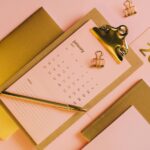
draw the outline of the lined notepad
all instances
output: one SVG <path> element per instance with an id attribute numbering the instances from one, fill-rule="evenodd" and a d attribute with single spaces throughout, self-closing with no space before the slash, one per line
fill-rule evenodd
<path id="1" fill-rule="evenodd" d="M 89 102 L 98 94 L 122 74 L 130 68 L 130 65 L 125 59 L 121 65 L 116 65 L 116 63 L 107 52 L 103 47 L 91 33 L 90 30 L 92 27 L 96 26 L 94 22 L 90 20 L 68 38 L 41 61 L 27 73 L 8 89 L 8 91 L 24 95 L 32 96 L 45 99 L 56 101 L 63 103 L 71 104 L 83 107 L 85 105 Z M 27 102 L 23 102 L 15 99 L 10 99 L 3 97 L 1 97 L 3 101 L 25 129 L 30 135 L 36 143 L 39 143 L 51 134 L 64 123 L 75 114 L 74 112 L 62 111 L 55 108 L 42 106 L 38 105 L 34 105 Z M 103 51 L 106 64 L 104 68 L 100 69 L 90 67 L 90 62 L 95 56 L 95 51 L 102 50 Z"/>

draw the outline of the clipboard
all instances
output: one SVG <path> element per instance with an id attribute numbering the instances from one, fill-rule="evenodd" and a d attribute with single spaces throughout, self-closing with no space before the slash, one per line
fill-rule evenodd
<path id="1" fill-rule="evenodd" d="M 131 67 L 117 79 L 112 83 L 105 89 L 93 99 L 85 106 L 88 109 L 92 108 L 95 105 L 104 97 L 116 87 L 142 65 L 143 63 L 139 58 L 133 51 L 130 47 L 129 49 L 129 53 L 126 58 L 129 63 L 130 63 Z M 43 50 L 43 54 L 47 54 L 58 46 L 66 39 L 89 20 L 91 19 L 92 20 L 96 23 L 97 26 L 100 26 L 104 24 L 109 24 L 99 12 L 95 9 L 91 10 L 86 16 L 82 18 L 78 21 L 69 29 L 64 33 L 55 41 L 45 49 L 45 53 Z M 81 113 L 77 113 L 66 122 L 62 125 L 53 133 L 43 141 L 39 144 L 37 146 L 38 149 L 43 149 L 58 136 L 62 133 L 74 123 L 84 115 Z"/>
<path id="2" fill-rule="evenodd" d="M 56 40 L 51 44 L 49 45 L 44 49 L 33 59 L 28 63 L 27 63 L 25 67 L 21 70 L 20 71 L 19 75 L 15 75 L 15 79 L 19 79 L 17 78 L 19 77 L 29 70 L 43 58 L 47 55 L 58 46 L 66 39 L 71 35 L 84 24 L 89 20 L 91 19 L 92 20 L 98 25 L 96 26 L 100 26 L 104 24 L 108 24 L 108 23 L 100 13 L 95 9 L 91 10 L 86 16 L 82 18 L 78 21 L 69 29 L 64 33 Z M 126 58 L 129 63 L 130 63 L 131 67 L 124 73 L 120 76 L 106 88 L 93 99 L 85 106 L 86 108 L 90 109 L 100 101 L 104 97 L 116 87 L 130 75 L 136 70 L 143 64 L 142 62 L 137 56 L 130 48 L 129 51 L 129 53 Z M 54 132 L 50 135 L 44 140 L 40 143 L 37 146 L 38 149 L 43 149 L 58 136 L 62 133 L 74 123 L 84 115 L 81 113 L 76 113 L 76 114 L 72 116 L 69 120 L 62 125 Z M 27 135 L 32 139 L 29 134 Z M 35 145 L 35 141 L 33 139 L 33 141 Z M 23 130 L 26 132 L 24 128 Z"/>

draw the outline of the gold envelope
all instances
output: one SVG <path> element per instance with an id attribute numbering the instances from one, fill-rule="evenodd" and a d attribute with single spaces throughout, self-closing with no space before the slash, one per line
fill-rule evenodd
<path id="1" fill-rule="evenodd" d="M 49 44 L 57 38 L 62 32 L 60 28 L 54 21 L 45 11 L 43 8 L 40 8 L 20 25 L 1 41 L 0 42 L 0 92 L 5 89 L 18 79 L 18 78 L 28 70 L 27 67 L 25 70 L 25 65 L 29 62 L 37 55 Z"/>
<path id="2" fill-rule="evenodd" d="M 139 111 L 146 120 L 150 123 L 150 87 L 142 80 L 141 80 L 128 91 L 122 96 L 110 107 L 103 113 L 99 116 L 90 124 L 81 131 L 82 135 L 89 141 L 96 137 L 99 134 L 106 128 L 122 114 L 130 107 L 133 106 Z"/>

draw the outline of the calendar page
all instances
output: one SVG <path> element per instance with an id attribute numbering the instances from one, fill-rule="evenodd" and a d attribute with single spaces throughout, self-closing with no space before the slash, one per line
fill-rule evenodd
<path id="1" fill-rule="evenodd" d="M 90 20 L 80 28 L 61 44 L 50 53 L 41 61 L 8 89 L 8 91 L 24 95 L 31 96 L 35 97 L 63 103 L 75 105 L 83 107 L 88 103 L 103 90 L 116 79 L 122 74 L 130 68 L 130 64 L 125 59 L 119 66 L 110 55 L 97 40 L 92 34 L 90 30 L 97 25 L 91 20 Z M 25 129 L 37 143 L 39 143 L 51 134 L 70 118 L 76 113 L 74 112 L 64 111 L 51 107 L 47 107 L 20 101 L 14 99 L 10 99 L 3 97 L 2 99 L 7 106 L 14 115 L 19 121 Z M 91 67 L 91 61 L 95 56 L 96 51 L 103 51 L 103 59 L 105 60 L 105 64 L 103 68 Z"/>

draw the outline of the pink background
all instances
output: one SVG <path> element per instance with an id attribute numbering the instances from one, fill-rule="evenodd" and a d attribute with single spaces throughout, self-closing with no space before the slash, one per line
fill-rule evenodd
<path id="1" fill-rule="evenodd" d="M 150 12 L 149 7 L 149 0 L 138 0 L 134 1 L 138 12 L 136 15 L 126 18 L 122 17 L 123 4 L 123 0 L 75 0 L 77 1 L 69 0 L 64 0 L 66 1 L 58 0 L 14 0 L 0 0 L 0 40 L 4 37 L 24 20 L 37 9 L 42 6 L 43 6 L 45 10 L 49 13 L 60 26 L 64 31 L 72 25 L 76 21 L 81 17 L 91 10 L 92 8 L 96 7 L 104 16 L 108 20 L 111 25 L 117 26 L 121 24 L 126 24 L 129 28 L 129 34 L 127 40 L 129 44 L 150 26 L 150 21 L 149 16 Z M 105 97 L 103 101 L 90 110 L 90 114 L 92 114 L 93 119 L 100 113 L 118 97 L 136 81 L 142 77 L 150 86 L 150 73 L 149 68 L 150 64 L 147 62 L 145 57 L 143 57 L 139 54 L 136 48 L 135 51 L 145 63 L 144 65 L 119 86 L 111 93 Z M 47 150 L 54 149 L 58 149 L 62 147 L 66 150 L 74 150 L 78 149 L 86 143 L 83 139 L 77 138 L 76 132 L 77 133 L 85 126 L 81 125 L 86 121 L 88 124 L 88 119 L 83 117 L 80 121 L 75 124 L 64 133 L 51 144 L 46 148 Z M 0 149 L 10 150 L 10 148 L 14 150 L 32 149 L 33 147 L 30 142 L 23 134 L 20 130 L 16 134 L 6 141 L 0 141 Z M 59 141 L 59 148 L 58 146 Z M 73 136 L 76 135 L 76 137 Z"/>

